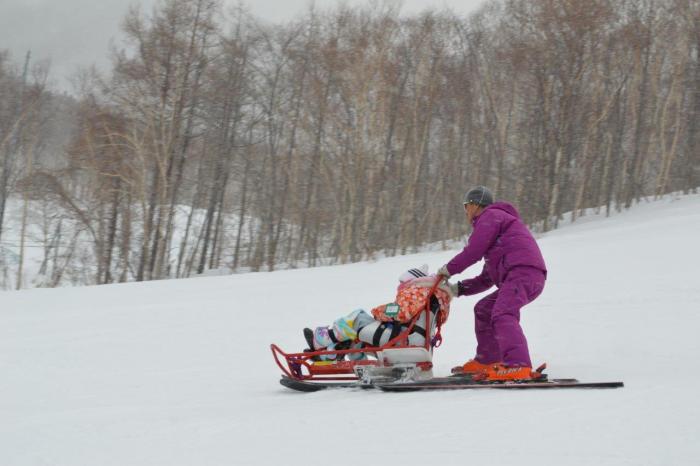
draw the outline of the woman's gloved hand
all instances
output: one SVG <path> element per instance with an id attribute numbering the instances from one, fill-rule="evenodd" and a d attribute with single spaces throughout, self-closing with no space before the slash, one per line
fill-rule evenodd
<path id="1" fill-rule="evenodd" d="M 446 286 L 449 290 L 449 294 L 451 298 L 454 298 L 459 296 L 459 289 L 458 282 L 454 283 L 451 283 L 447 281 L 445 281 Z"/>
<path id="2" fill-rule="evenodd" d="M 437 270 L 437 274 L 440 275 L 444 276 L 445 278 L 449 278 L 452 276 L 451 275 L 447 269 L 447 265 L 446 264 L 442 266 Z"/>

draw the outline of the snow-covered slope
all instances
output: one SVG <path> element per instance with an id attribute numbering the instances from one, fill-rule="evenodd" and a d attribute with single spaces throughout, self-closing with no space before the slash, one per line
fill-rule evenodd
<path id="1" fill-rule="evenodd" d="M 0 465 L 119 465 L 407 465 L 450 464 L 683 465 L 700 464 L 700 405 L 697 393 L 700 386 L 700 195 L 648 203 L 608 219 L 588 218 L 539 239 L 551 273 L 544 295 L 523 311 L 523 324 L 536 362 L 548 361 L 550 376 L 597 380 L 625 380 L 626 388 L 608 391 L 446 392 L 393 394 L 370 391 L 299 394 L 282 389 L 268 347 L 272 341 L 287 349 L 302 349 L 301 327 L 329 323 L 336 316 L 361 306 L 367 308 L 392 299 L 397 276 L 406 268 L 427 263 L 434 269 L 446 261 L 455 251 L 414 255 L 336 267 L 84 288 L 44 289 L 0 293 Z M 472 307 L 477 297 L 456 300 L 444 334 L 445 342 L 435 356 L 438 374 L 474 355 Z"/>

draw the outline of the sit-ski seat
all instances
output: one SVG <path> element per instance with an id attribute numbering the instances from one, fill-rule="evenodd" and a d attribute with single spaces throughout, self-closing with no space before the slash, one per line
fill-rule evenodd
<path id="1" fill-rule="evenodd" d="M 377 353 L 377 358 L 383 365 L 388 366 L 399 364 L 404 364 L 419 363 L 432 362 L 432 352 L 428 351 L 425 347 L 399 347 L 397 348 L 387 348 Z"/>
<path id="2" fill-rule="evenodd" d="M 377 352 L 378 365 L 369 365 L 357 366 L 353 368 L 361 384 L 371 384 L 381 382 L 411 382 L 431 379 L 433 375 L 432 370 L 432 353 L 423 347 L 401 347 L 397 348 L 387 348 Z"/>

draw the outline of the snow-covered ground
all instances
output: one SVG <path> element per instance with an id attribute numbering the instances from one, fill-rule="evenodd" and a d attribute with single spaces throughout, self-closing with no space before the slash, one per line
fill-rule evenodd
<path id="1" fill-rule="evenodd" d="M 456 251 L 426 253 L 335 267 L 81 288 L 40 289 L 0 293 L 0 465 L 126 466 L 131 465 L 424 465 L 700 465 L 700 404 L 698 400 L 700 376 L 700 195 L 646 203 L 608 219 L 588 218 L 539 239 L 550 270 L 545 294 L 523 311 L 523 323 L 535 362 L 548 361 L 552 377 L 576 377 L 585 381 L 624 380 L 626 387 L 618 390 L 534 391 L 476 391 L 391 394 L 374 391 L 295 393 L 278 386 L 278 371 L 267 348 L 272 341 L 290 350 L 304 347 L 300 328 L 329 322 L 336 316 L 359 307 L 368 308 L 392 299 L 398 274 L 410 267 L 428 263 L 433 271 Z M 444 332 L 445 342 L 435 355 L 436 373 L 445 373 L 474 354 L 472 307 L 478 297 L 456 300 Z"/>

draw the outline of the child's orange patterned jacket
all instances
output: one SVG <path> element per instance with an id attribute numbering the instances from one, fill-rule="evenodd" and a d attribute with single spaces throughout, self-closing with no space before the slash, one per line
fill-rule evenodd
<path id="1" fill-rule="evenodd" d="M 398 288 L 395 302 L 378 306 L 371 310 L 374 319 L 387 322 L 395 321 L 406 323 L 410 322 L 413 317 L 425 309 L 427 297 L 430 291 L 430 287 L 425 287 L 427 277 L 408 281 L 400 284 Z M 451 296 L 441 288 L 437 288 L 435 293 L 440 306 L 440 311 L 438 314 L 438 322 L 441 324 L 447 321 L 449 314 Z M 387 306 L 392 304 L 398 304 L 399 308 L 398 314 L 392 317 L 386 315 L 386 310 Z M 435 280 L 434 275 L 429 278 Z"/>

